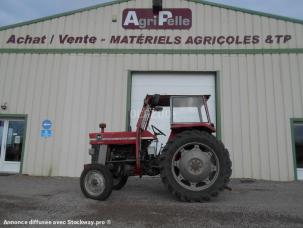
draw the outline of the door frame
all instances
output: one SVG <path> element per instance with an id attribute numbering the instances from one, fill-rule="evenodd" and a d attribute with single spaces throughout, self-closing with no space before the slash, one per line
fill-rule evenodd
<path id="1" fill-rule="evenodd" d="M 294 172 L 294 177 L 296 181 L 298 180 L 297 173 L 297 166 L 296 153 L 295 142 L 295 138 L 294 125 L 297 123 L 303 123 L 303 118 L 290 118 L 291 135 L 292 150 L 293 156 Z"/>
<path id="2" fill-rule="evenodd" d="M 0 118 L 3 119 L 9 120 L 12 119 L 23 119 L 24 121 L 24 134 L 22 142 L 23 146 L 22 147 L 21 153 L 20 168 L 19 173 L 22 174 L 23 164 L 24 158 L 25 144 L 26 140 L 27 126 L 28 115 L 26 114 L 6 114 L 0 113 Z"/>
<path id="3" fill-rule="evenodd" d="M 130 119 L 131 99 L 132 77 L 134 73 L 150 73 L 152 74 L 157 73 L 161 74 L 165 73 L 170 74 L 183 74 L 181 73 L 190 74 L 213 74 L 215 78 L 215 96 L 216 104 L 215 102 L 216 112 L 216 137 L 220 140 L 222 139 L 221 110 L 221 99 L 220 76 L 220 72 L 218 71 L 168 71 L 156 71 L 128 70 L 127 81 L 127 85 L 126 116 L 126 121 L 125 125 L 126 131 L 130 131 Z"/>

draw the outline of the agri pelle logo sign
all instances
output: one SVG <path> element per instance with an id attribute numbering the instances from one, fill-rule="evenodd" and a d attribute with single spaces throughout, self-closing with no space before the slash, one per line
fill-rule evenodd
<path id="1" fill-rule="evenodd" d="M 190 29 L 192 25 L 192 13 L 190 9 L 186 8 L 179 8 L 175 9 L 164 9 L 155 14 L 152 9 L 124 9 L 122 17 L 122 27 L 125 29 L 178 29 L 182 30 L 186 29 Z"/>

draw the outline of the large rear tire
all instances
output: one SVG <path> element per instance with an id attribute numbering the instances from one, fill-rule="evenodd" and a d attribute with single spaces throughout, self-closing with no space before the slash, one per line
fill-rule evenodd
<path id="1" fill-rule="evenodd" d="M 231 174 L 231 162 L 229 157 L 229 153 L 222 143 L 219 141 L 212 135 L 204 131 L 193 130 L 180 133 L 173 139 L 169 141 L 163 150 L 160 159 L 160 174 L 162 181 L 171 193 L 176 197 L 182 201 L 207 201 L 218 195 L 219 191 L 224 189 L 224 187 L 228 184 Z"/>
<path id="2" fill-rule="evenodd" d="M 102 201 L 108 198 L 110 195 L 112 191 L 113 184 L 113 180 L 111 172 L 103 165 L 97 164 L 89 164 L 83 171 L 80 178 L 80 186 L 83 193 L 86 197 L 93 199 Z"/>

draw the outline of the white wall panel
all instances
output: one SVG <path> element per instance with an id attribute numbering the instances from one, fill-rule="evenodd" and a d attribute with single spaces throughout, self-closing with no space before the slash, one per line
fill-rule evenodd
<path id="1" fill-rule="evenodd" d="M 273 118 L 272 111 L 275 107 L 274 92 L 273 86 L 274 86 L 273 80 L 272 65 L 272 60 L 270 55 L 266 55 L 263 59 L 264 65 L 264 78 L 266 87 L 265 90 L 266 95 L 265 99 L 266 109 L 266 121 L 267 135 L 266 137 L 269 142 L 268 145 L 268 151 L 267 156 L 269 171 L 269 177 L 273 180 L 278 180 L 279 176 L 279 171 L 277 155 L 277 145 L 276 138 L 270 136 L 276 132 L 276 127 L 275 118 Z"/>
<path id="2" fill-rule="evenodd" d="M 251 171 L 251 159 L 249 151 L 251 146 L 250 141 L 249 128 L 250 130 L 249 121 L 249 114 L 250 116 L 249 107 L 249 97 L 247 96 L 248 86 L 248 78 L 242 75 L 246 75 L 246 72 L 247 60 L 245 55 L 241 55 L 238 57 L 238 61 L 239 69 L 238 74 L 239 80 L 238 78 L 239 92 L 240 96 L 239 97 L 240 103 L 239 101 L 240 107 L 240 118 L 238 121 L 241 126 L 240 128 L 241 132 L 242 140 L 242 144 L 241 151 L 242 159 L 241 163 L 243 164 L 243 171 L 242 175 L 245 176 L 252 176 Z"/>

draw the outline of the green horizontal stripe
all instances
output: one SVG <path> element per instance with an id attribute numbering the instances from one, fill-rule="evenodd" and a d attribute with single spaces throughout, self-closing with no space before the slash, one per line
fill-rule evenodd
<path id="1" fill-rule="evenodd" d="M 86 49 L 82 48 L 74 49 L 30 49 L 8 48 L 0 49 L 0 53 L 13 53 L 18 54 L 22 53 L 27 54 L 276 54 L 299 53 L 303 53 L 303 48 L 266 49 Z"/>

